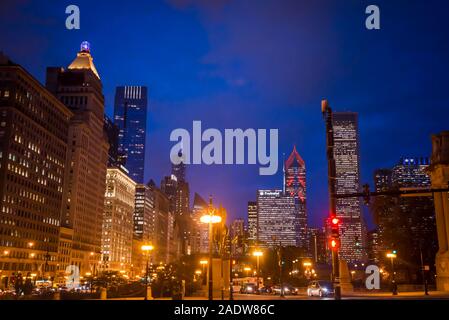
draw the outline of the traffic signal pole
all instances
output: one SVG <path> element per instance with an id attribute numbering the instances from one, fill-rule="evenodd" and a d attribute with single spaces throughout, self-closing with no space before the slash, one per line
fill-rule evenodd
<path id="1" fill-rule="evenodd" d="M 336 171 L 334 153 L 334 135 L 332 119 L 332 110 L 329 106 L 327 100 L 322 100 L 322 111 L 326 126 L 326 141 L 328 165 L 328 177 L 329 201 L 330 218 L 331 220 L 336 217 L 336 197 L 335 199 L 336 192 L 335 187 L 336 175 Z M 335 245 L 331 247 L 332 257 L 332 266 L 333 270 L 332 275 L 335 293 L 334 296 L 335 300 L 340 300 L 341 298 L 340 276 L 338 251 L 339 241 L 338 229 L 332 232 L 332 240 Z"/>

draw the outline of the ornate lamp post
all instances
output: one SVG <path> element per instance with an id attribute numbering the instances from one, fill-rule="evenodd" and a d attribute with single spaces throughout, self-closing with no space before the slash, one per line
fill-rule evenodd
<path id="1" fill-rule="evenodd" d="M 255 256 L 257 261 L 257 275 L 256 282 L 257 280 L 256 288 L 258 294 L 259 292 L 259 272 L 260 274 L 259 259 L 262 255 L 263 257 L 263 252 L 260 250 L 256 250 L 253 252 L 253 256 Z"/>
<path id="2" fill-rule="evenodd" d="M 397 257 L 397 253 L 394 249 L 393 251 L 386 254 L 386 258 L 390 258 L 391 262 L 392 276 L 391 280 L 392 288 L 392 293 L 393 295 L 397 295 L 397 287 L 395 279 L 394 263 L 394 259 Z"/>
<path id="3" fill-rule="evenodd" d="M 149 288 L 149 279 L 148 281 L 149 275 L 149 263 L 151 251 L 155 250 L 153 245 L 143 245 L 141 248 L 141 250 L 147 254 L 146 268 L 145 277 L 145 296 L 144 300 L 149 300 L 147 299 L 151 298 L 151 292 L 150 295 L 148 294 Z"/>
<path id="4" fill-rule="evenodd" d="M 213 224 L 222 222 L 221 216 L 215 215 L 215 211 L 212 206 L 212 203 L 210 203 L 209 211 L 208 214 L 204 215 L 199 219 L 203 223 L 207 223 L 209 226 L 209 261 L 208 265 L 209 269 L 208 275 L 209 273 L 209 279 L 208 298 L 209 300 L 213 300 L 213 290 L 212 267 L 213 245 Z M 209 201 L 212 202 L 212 200 Z"/>

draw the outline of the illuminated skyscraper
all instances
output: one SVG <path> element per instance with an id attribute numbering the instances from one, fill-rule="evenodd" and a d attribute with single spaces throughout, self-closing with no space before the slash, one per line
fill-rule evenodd
<path id="1" fill-rule="evenodd" d="M 248 231 L 249 239 L 252 243 L 253 242 L 257 241 L 257 212 L 257 202 L 253 201 L 249 201 L 248 204 L 247 209 L 248 227 Z"/>
<path id="2" fill-rule="evenodd" d="M 209 205 L 199 194 L 195 193 L 194 198 L 192 214 L 192 218 L 194 226 L 193 231 L 193 241 L 192 239 L 193 251 L 195 253 L 208 253 L 209 247 L 209 232 L 208 225 L 204 223 L 201 223 L 200 219 L 202 215 L 206 214 Z"/>
<path id="3" fill-rule="evenodd" d="M 144 178 L 145 156 L 146 129 L 147 109 L 147 87 L 141 86 L 123 86 L 116 88 L 114 115 L 114 122 L 119 128 L 119 151 L 122 157 L 121 162 L 130 172 L 130 177 L 138 183 L 143 183 Z"/>
<path id="4" fill-rule="evenodd" d="M 334 141 L 334 153 L 336 172 L 336 193 L 340 194 L 355 193 L 360 191 L 360 168 L 359 145 L 358 120 L 358 114 L 350 112 L 334 112 L 333 117 Z M 365 260 L 363 249 L 365 241 L 363 236 L 362 227 L 361 204 L 359 198 L 345 198 L 336 200 L 336 215 L 341 219 L 340 232 L 341 243 L 340 250 L 340 257 L 344 260 L 350 263 L 354 263 Z"/>
<path id="5" fill-rule="evenodd" d="M 132 262 L 132 244 L 134 228 L 133 220 L 135 203 L 135 191 L 136 183 L 131 179 L 127 175 L 124 171 L 116 168 L 107 168 L 106 187 L 104 206 L 104 213 L 102 227 L 102 262 L 101 269 L 119 271 L 123 270 L 130 271 Z"/>
<path id="6" fill-rule="evenodd" d="M 102 84 L 98 73 L 93 63 L 93 60 L 88 42 L 83 42 L 80 51 L 67 69 L 60 67 L 47 68 L 46 87 L 75 114 L 70 123 L 69 136 L 68 160 L 66 164 L 66 175 L 64 191 L 64 205 L 61 216 L 61 222 L 62 226 L 73 230 L 73 243 L 70 254 L 71 258 L 70 264 L 79 266 L 81 273 L 92 272 L 100 260 L 101 242 L 101 229 L 103 218 L 105 188 L 109 146 L 104 130 L 104 99 L 102 91 Z M 60 249 L 67 251 L 67 247 Z"/>
<path id="7" fill-rule="evenodd" d="M 378 192 L 388 190 L 392 185 L 392 170 L 390 169 L 376 169 L 374 173 L 374 177 L 375 191 Z"/>
<path id="8" fill-rule="evenodd" d="M 257 237 L 261 247 L 272 247 L 280 245 L 285 246 L 297 246 L 297 214 L 294 197 L 286 196 L 284 195 L 282 190 L 258 190 L 257 195 L 257 208 L 258 226 Z"/>
<path id="9" fill-rule="evenodd" d="M 307 223 L 306 198 L 306 170 L 304 161 L 297 151 L 295 146 L 291 154 L 285 162 L 284 172 L 285 178 L 284 177 L 285 184 L 284 188 L 286 196 L 294 197 L 295 201 L 297 218 L 295 221 L 295 226 L 297 237 L 297 247 L 308 248 Z"/>

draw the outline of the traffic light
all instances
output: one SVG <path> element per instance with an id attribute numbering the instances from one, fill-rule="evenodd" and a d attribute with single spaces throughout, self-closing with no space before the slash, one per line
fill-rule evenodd
<path id="1" fill-rule="evenodd" d="M 338 250 L 339 246 L 339 240 L 335 238 L 332 238 L 330 241 L 330 246 L 332 250 Z"/>
<path id="2" fill-rule="evenodd" d="M 366 184 L 364 185 L 363 186 L 363 191 L 364 197 L 363 195 L 365 205 L 369 205 L 370 201 L 370 193 L 369 186 L 370 185 Z"/>
<path id="3" fill-rule="evenodd" d="M 338 217 L 334 216 L 333 215 L 330 219 L 331 225 L 331 237 L 334 238 L 338 238 L 339 236 L 339 228 L 340 220 Z"/>
<path id="4" fill-rule="evenodd" d="M 331 231 L 330 242 L 330 246 L 332 250 L 338 250 L 339 246 L 339 231 L 340 219 L 335 215 L 331 215 L 330 220 Z"/>

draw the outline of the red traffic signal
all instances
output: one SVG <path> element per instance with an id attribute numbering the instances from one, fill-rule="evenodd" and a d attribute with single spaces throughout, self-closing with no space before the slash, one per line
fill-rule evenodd
<path id="1" fill-rule="evenodd" d="M 330 245 L 332 250 L 337 250 L 339 246 L 339 241 L 336 239 L 331 239 L 330 241 Z"/>
<path id="2" fill-rule="evenodd" d="M 338 226 L 338 225 L 340 221 L 337 217 L 333 217 L 331 220 L 332 226 Z"/>

